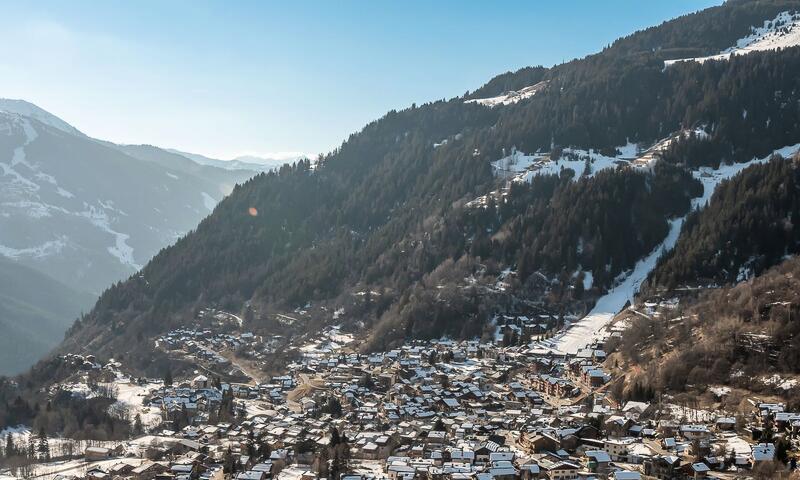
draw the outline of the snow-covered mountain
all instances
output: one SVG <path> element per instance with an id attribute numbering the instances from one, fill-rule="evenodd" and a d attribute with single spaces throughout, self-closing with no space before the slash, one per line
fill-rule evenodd
<path id="1" fill-rule="evenodd" d="M 44 124 L 62 131 L 69 134 L 85 137 L 85 135 L 74 127 L 56 116 L 27 101 L 16 99 L 10 99 L 0 98 L 0 111 L 12 114 L 16 114 L 34 119 Z"/>
<path id="2" fill-rule="evenodd" d="M 197 225 L 233 187 L 254 174 L 254 170 L 230 170 L 200 165 L 186 158 L 152 146 L 119 146 L 88 137 L 64 121 L 34 105 L 20 100 L 0 100 L 0 255 L 41 272 L 77 290 L 98 294 L 114 282 L 129 277 L 160 250 Z"/>

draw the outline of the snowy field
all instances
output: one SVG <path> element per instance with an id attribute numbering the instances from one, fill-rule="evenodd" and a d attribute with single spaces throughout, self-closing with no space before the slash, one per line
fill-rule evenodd
<path id="1" fill-rule="evenodd" d="M 463 103 L 475 103 L 489 107 L 493 107 L 501 105 L 507 105 L 514 104 L 520 101 L 531 97 L 540 91 L 547 85 L 547 81 L 543 81 L 536 84 L 523 88 L 518 91 L 509 91 L 495 97 L 467 100 Z"/>
<path id="2" fill-rule="evenodd" d="M 323 330 L 320 337 L 301 346 L 300 349 L 305 355 L 311 356 L 338 351 L 348 344 L 354 341 L 354 335 L 347 333 L 342 333 L 340 325 L 327 328 Z"/>
<path id="3" fill-rule="evenodd" d="M 703 57 L 669 60 L 665 61 L 665 68 L 679 62 L 692 61 L 702 63 L 709 60 L 726 60 L 735 55 L 743 55 L 759 51 L 768 51 L 800 45 L 800 14 L 786 11 L 779 14 L 772 20 L 765 21 L 762 27 L 753 27 L 750 35 L 738 40 L 735 45 L 715 55 Z"/>
<path id="4" fill-rule="evenodd" d="M 570 169 L 575 172 L 575 179 L 580 178 L 586 169 L 588 163 L 589 169 L 588 176 L 593 176 L 600 171 L 622 165 L 627 165 L 629 160 L 635 155 L 636 145 L 630 143 L 624 146 L 616 147 L 620 154 L 614 157 L 605 156 L 594 150 L 584 150 L 576 148 L 564 148 L 561 157 L 557 160 L 551 160 L 549 154 L 525 154 L 514 149 L 511 154 L 491 163 L 496 175 L 502 178 L 509 178 L 513 181 L 530 183 L 536 176 L 557 175 L 563 170 Z"/>
<path id="5" fill-rule="evenodd" d="M 145 428 L 156 427 L 161 421 L 161 416 L 159 407 L 150 407 L 144 406 L 142 400 L 151 390 L 158 389 L 164 385 L 160 382 L 150 382 L 143 385 L 132 384 L 128 378 L 119 378 L 113 383 L 117 390 L 117 403 L 127 407 L 132 418 L 139 413 L 142 423 Z"/>

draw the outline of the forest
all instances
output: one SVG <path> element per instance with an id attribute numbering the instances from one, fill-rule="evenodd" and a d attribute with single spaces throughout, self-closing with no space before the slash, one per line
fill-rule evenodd
<path id="1" fill-rule="evenodd" d="M 664 69 L 665 49 L 676 48 L 682 37 L 688 49 L 697 44 L 716 46 L 746 32 L 754 17 L 767 18 L 786 7 L 786 2 L 737 2 L 632 35 L 595 55 L 548 69 L 534 68 L 500 76 L 482 90 L 486 95 L 543 78 L 549 86 L 529 100 L 500 108 L 489 108 L 456 98 L 390 112 L 312 163 L 305 161 L 257 177 L 236 188 L 194 231 L 161 252 L 139 273 L 104 292 L 94 309 L 71 328 L 61 352 L 85 345 L 98 351 L 130 352 L 147 348 L 149 337 L 192 319 L 198 310 L 211 305 L 240 312 L 246 301 L 256 305 L 261 316 L 311 302 L 332 301 L 358 284 L 388 293 L 380 307 L 369 311 L 367 326 L 385 321 L 384 313 L 398 319 L 413 291 L 424 287 L 424 279 L 446 262 L 456 262 L 463 257 L 494 260 L 499 267 L 516 269 L 523 284 L 533 271 L 556 275 L 581 269 L 592 272 L 598 289 L 603 289 L 666 235 L 666 219 L 685 213 L 698 188 L 686 170 L 692 167 L 749 160 L 800 139 L 800 48 L 737 57 L 729 61 L 677 64 Z M 531 152 L 578 146 L 613 153 L 615 146 L 631 141 L 647 145 L 678 130 L 693 127 L 706 129 L 708 156 L 675 147 L 653 174 L 646 176 L 623 169 L 586 178 L 572 171 L 573 179 L 559 178 L 542 179 L 529 186 L 514 186 L 493 211 L 474 212 L 464 207 L 469 201 L 503 186 L 492 174 L 490 164 L 512 147 Z M 492 310 L 491 296 L 477 295 L 476 305 L 435 315 L 439 318 L 458 318 L 463 311 L 483 322 Z M 415 335 L 433 331 L 417 321 L 414 327 L 395 330 L 398 335 Z M 716 33 L 698 28 L 718 16 L 726 26 Z M 146 368 L 151 357 L 139 355 L 139 368 Z M 431 325 L 448 327 L 452 322 L 433 320 Z M 649 48 L 656 41 L 664 48 Z"/>
<path id="2" fill-rule="evenodd" d="M 797 254 L 800 247 L 800 230 L 796 226 L 800 218 L 800 172 L 797 161 L 776 156 L 767 164 L 750 166 L 738 175 L 720 185 L 706 208 L 692 213 L 687 219 L 675 248 L 661 259 L 649 280 L 650 290 L 671 289 L 681 286 L 696 286 L 730 284 L 750 278 L 779 263 L 787 256 Z"/>

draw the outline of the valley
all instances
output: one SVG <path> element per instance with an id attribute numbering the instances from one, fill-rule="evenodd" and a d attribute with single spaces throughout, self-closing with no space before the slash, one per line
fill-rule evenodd
<path id="1" fill-rule="evenodd" d="M 800 284 L 800 3 L 796 0 L 731 0 L 619 38 L 593 54 L 549 66 L 530 66 L 498 75 L 464 95 L 390 110 L 313 160 L 299 154 L 229 155 L 223 160 L 150 145 L 122 145 L 89 137 L 57 117 L 25 101 L 0 100 L 0 331 L 0 371 L 14 376 L 0 377 L 0 477 L 111 480 L 563 480 L 796 478 L 800 446 Z"/>

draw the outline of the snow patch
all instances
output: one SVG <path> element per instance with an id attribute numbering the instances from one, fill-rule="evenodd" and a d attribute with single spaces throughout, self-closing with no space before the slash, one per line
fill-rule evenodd
<path id="1" fill-rule="evenodd" d="M 202 197 L 204 205 L 209 211 L 213 211 L 217 203 L 215 199 L 205 192 L 201 192 Z"/>
<path id="2" fill-rule="evenodd" d="M 784 11 L 771 20 L 765 21 L 762 27 L 751 27 L 751 34 L 737 41 L 735 45 L 724 50 L 718 54 L 709 56 L 668 60 L 664 62 L 666 68 L 676 63 L 690 61 L 701 63 L 711 60 L 727 60 L 736 55 L 744 55 L 759 51 L 771 51 L 800 45 L 800 14 Z"/>
<path id="3" fill-rule="evenodd" d="M 565 353 L 574 354 L 606 336 L 603 330 L 611 321 L 618 312 L 622 310 L 627 303 L 632 301 L 640 286 L 655 266 L 662 253 L 673 248 L 678 238 L 684 219 L 682 217 L 669 221 L 669 233 L 662 243 L 658 245 L 644 258 L 637 262 L 632 272 L 624 277 L 621 283 L 614 287 L 605 295 L 599 299 L 589 314 L 580 320 L 564 333 L 559 336 L 547 341 L 552 348 Z"/>
<path id="4" fill-rule="evenodd" d="M 702 196 L 692 200 L 692 209 L 701 208 L 708 204 L 714 191 L 719 184 L 735 176 L 748 167 L 757 164 L 762 164 L 767 162 L 775 155 L 780 155 L 785 158 L 789 158 L 800 151 L 800 143 L 793 145 L 784 147 L 776 150 L 768 156 L 759 159 L 755 158 L 747 162 L 731 164 L 732 165 L 721 165 L 716 169 L 709 167 L 702 167 L 693 172 L 693 176 L 703 184 L 704 192 Z"/>
<path id="5" fill-rule="evenodd" d="M 37 246 L 17 249 L 0 244 L 0 255 L 11 259 L 30 258 L 42 258 L 59 253 L 67 243 L 68 238 L 62 235 L 55 240 L 49 241 Z"/>
<path id="6" fill-rule="evenodd" d="M 138 271 L 143 267 L 135 262 L 133 248 L 128 245 L 127 240 L 131 237 L 127 234 L 118 232 L 111 228 L 109 218 L 106 212 L 89 205 L 87 210 L 76 214 L 88 219 L 92 224 L 115 237 L 115 241 L 114 245 L 108 247 L 107 250 L 110 254 L 118 259 L 122 264 L 130 267 Z"/>
<path id="7" fill-rule="evenodd" d="M 467 100 L 463 103 L 474 103 L 490 107 L 494 107 L 500 105 L 508 105 L 517 103 L 522 100 L 532 97 L 545 88 L 548 82 L 549 81 L 543 81 L 527 87 L 525 87 L 518 91 L 509 91 L 495 97 Z"/>

